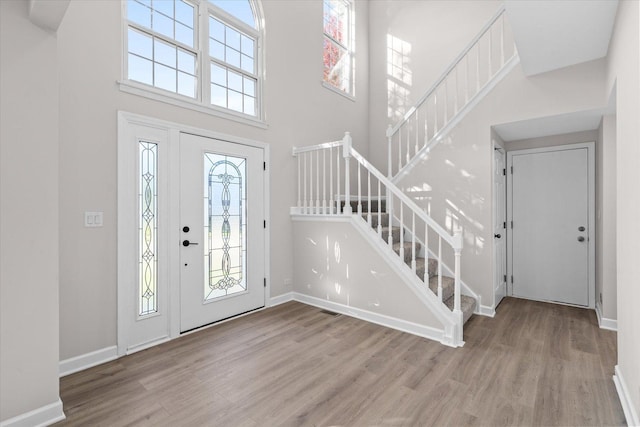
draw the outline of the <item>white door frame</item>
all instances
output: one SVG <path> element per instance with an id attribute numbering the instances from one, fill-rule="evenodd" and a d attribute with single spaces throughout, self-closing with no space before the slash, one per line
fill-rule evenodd
<path id="1" fill-rule="evenodd" d="M 513 209 L 512 203 L 513 201 L 513 176 L 510 172 L 513 164 L 513 155 L 541 153 L 573 149 L 586 148 L 588 157 L 587 163 L 588 175 L 588 228 L 589 232 L 588 241 L 588 305 L 585 307 L 595 309 L 595 240 L 596 236 L 595 227 L 595 142 L 587 142 L 585 143 L 567 144 L 563 145 L 539 148 L 509 151 L 507 153 L 507 270 L 508 279 L 507 284 L 507 295 L 513 295 L 513 256 L 511 256 L 513 248 L 512 233 L 510 225 L 513 219 L 512 213 Z"/>
<path id="2" fill-rule="evenodd" d="M 498 195 L 495 192 L 496 167 L 495 156 L 496 151 L 500 152 L 503 158 L 503 164 L 506 172 L 507 164 L 507 155 L 506 150 L 494 142 L 493 141 L 492 160 L 492 202 L 492 206 L 495 207 Z M 494 209 L 491 223 L 492 227 L 491 231 L 493 246 L 493 270 L 493 281 L 494 279 L 493 288 L 493 309 L 497 308 L 495 281 L 496 273 L 499 261 L 497 251 L 496 240 L 493 236 L 495 232 L 493 225 L 495 224 L 498 213 Z M 503 212 L 505 221 L 507 217 L 506 208 L 507 201 L 506 188 L 507 188 L 505 175 L 505 193 L 503 199 L 505 212 Z M 508 255 L 508 251 L 505 244 L 505 248 L 502 262 L 507 263 Z M 505 226 L 501 233 L 503 238 L 507 243 L 507 231 Z M 508 281 L 505 281 L 505 296 L 509 295 L 507 290 L 508 286 Z M 508 274 L 506 267 L 503 273 Z"/>
<path id="3" fill-rule="evenodd" d="M 175 160 L 164 163 L 165 177 L 159 177 L 158 190 L 164 191 L 168 199 L 175 200 L 179 193 L 179 154 L 180 132 L 263 149 L 266 166 L 270 164 L 270 149 L 266 143 L 122 111 L 118 111 L 118 145 L 117 242 L 117 338 L 118 356 L 133 353 L 180 336 L 180 286 L 168 286 L 168 283 L 180 283 L 179 252 L 180 233 L 179 208 L 177 202 L 172 206 L 159 200 L 158 213 L 159 217 L 158 236 L 168 246 L 164 254 L 168 260 L 159 270 L 164 276 L 159 276 L 165 283 L 164 295 L 165 301 L 160 301 L 160 313 L 148 317 L 163 324 L 146 340 L 135 339 L 130 333 L 141 320 L 137 318 L 131 288 L 137 277 L 137 243 L 131 241 L 132 228 L 137 221 L 132 213 L 137 212 L 136 162 L 134 145 L 140 140 L 158 143 L 158 148 L 166 158 Z M 270 226 L 265 229 L 264 258 L 266 283 L 265 292 L 265 304 L 269 302 L 270 288 Z M 270 225 L 270 168 L 266 168 L 264 178 L 264 217 L 266 224 Z"/>

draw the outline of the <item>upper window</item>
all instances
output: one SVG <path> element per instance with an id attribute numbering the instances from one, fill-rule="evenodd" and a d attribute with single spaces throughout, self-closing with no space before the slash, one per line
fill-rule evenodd
<path id="1" fill-rule="evenodd" d="M 260 34 L 255 5 L 250 0 L 211 0 L 207 2 L 194 0 L 127 0 L 126 75 L 128 81 L 144 84 L 217 109 L 260 118 L 260 64 L 258 52 L 260 45 Z"/>
<path id="2" fill-rule="evenodd" d="M 324 0 L 323 25 L 324 38 L 323 43 L 323 63 L 324 67 L 323 74 L 324 81 L 331 86 L 350 95 L 353 95 L 353 48 L 352 19 L 353 13 L 351 0 Z"/>

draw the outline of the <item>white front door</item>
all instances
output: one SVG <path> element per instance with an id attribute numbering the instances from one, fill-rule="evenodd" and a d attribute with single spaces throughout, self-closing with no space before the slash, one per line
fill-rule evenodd
<path id="1" fill-rule="evenodd" d="M 494 222 L 493 226 L 494 240 L 494 296 L 495 300 L 494 307 L 497 307 L 506 294 L 506 243 L 507 239 L 506 234 L 506 193 L 505 154 L 500 150 L 494 148 Z"/>
<path id="2" fill-rule="evenodd" d="M 592 247 L 589 240 L 593 218 L 590 209 L 593 191 L 590 175 L 590 148 L 582 144 L 544 150 L 524 150 L 509 153 L 512 172 L 510 181 L 511 197 L 511 217 L 513 224 L 511 232 L 512 292 L 514 296 L 584 306 L 593 306 L 593 298 L 590 283 L 590 263 Z"/>
<path id="3" fill-rule="evenodd" d="M 265 250 L 263 149 L 183 133 L 180 137 L 180 310 L 180 331 L 184 332 L 265 306 Z"/>

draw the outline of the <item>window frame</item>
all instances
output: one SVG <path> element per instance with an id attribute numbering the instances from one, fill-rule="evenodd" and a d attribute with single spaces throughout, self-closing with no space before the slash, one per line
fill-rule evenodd
<path id="1" fill-rule="evenodd" d="M 122 54 L 121 80 L 116 81 L 121 91 L 227 119 L 262 128 L 267 128 L 263 98 L 265 81 L 264 76 L 264 52 L 263 45 L 264 35 L 261 3 L 257 0 L 248 0 L 256 21 L 255 29 L 206 0 L 184 0 L 194 6 L 194 46 L 193 48 L 128 20 L 127 0 L 121 0 Z M 209 15 L 254 40 L 254 64 L 255 74 L 250 75 L 256 80 L 255 95 L 256 116 L 212 104 L 210 91 L 211 71 L 210 62 L 216 61 L 235 71 L 231 64 L 220 62 L 209 55 Z M 128 78 L 128 28 L 139 31 L 196 54 L 196 96 L 193 98 Z M 249 74 L 240 68 L 241 74 Z"/>
<path id="2" fill-rule="evenodd" d="M 348 91 L 345 91 L 324 79 L 324 62 L 322 73 L 322 86 L 350 99 L 355 101 L 355 31 L 354 4 L 353 0 L 322 0 L 323 11 L 322 16 L 322 53 L 324 57 L 324 44 L 325 38 L 340 48 L 345 50 L 345 54 L 349 59 L 348 76 L 349 84 Z M 329 34 L 324 31 L 324 12 L 325 2 L 337 1 L 341 2 L 346 6 L 348 13 L 346 28 L 346 37 L 347 45 L 337 40 Z"/>

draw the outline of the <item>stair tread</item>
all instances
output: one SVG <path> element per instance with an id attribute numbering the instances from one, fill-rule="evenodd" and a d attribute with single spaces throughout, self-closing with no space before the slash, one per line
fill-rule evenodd
<path id="1" fill-rule="evenodd" d="M 463 313 L 463 323 L 465 323 L 471 316 L 475 310 L 476 304 L 476 300 L 472 297 L 465 295 L 461 295 L 461 310 Z M 454 297 L 452 296 L 444 302 L 447 307 L 451 310 L 453 310 L 454 304 Z"/>
<path id="2" fill-rule="evenodd" d="M 424 278 L 424 273 L 426 261 L 424 257 L 416 258 L 416 272 L 420 278 Z M 429 258 L 428 264 L 429 272 L 429 278 L 437 274 L 437 270 L 438 262 L 435 258 Z"/>
<path id="3" fill-rule="evenodd" d="M 442 276 L 442 293 L 443 301 L 447 300 L 453 296 L 455 289 L 455 281 L 453 278 L 446 276 Z M 434 276 L 429 279 L 429 289 L 437 296 L 438 284 L 438 276 Z"/>

